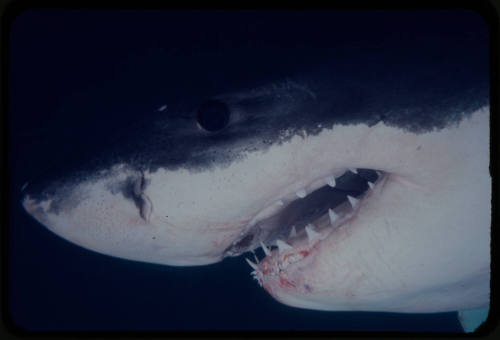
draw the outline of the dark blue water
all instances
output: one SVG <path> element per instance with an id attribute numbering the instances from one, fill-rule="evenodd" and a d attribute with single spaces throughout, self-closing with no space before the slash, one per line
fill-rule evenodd
<path id="1" fill-rule="evenodd" d="M 344 330 L 420 332 L 424 331 L 461 332 L 455 313 L 419 314 L 321 312 L 291 308 L 276 302 L 250 278 L 250 269 L 242 258 L 229 259 L 215 265 L 196 267 L 171 267 L 123 260 L 98 254 L 70 244 L 47 230 L 26 214 L 20 205 L 22 185 L 76 155 L 84 157 L 106 139 L 110 132 L 123 129 L 149 117 L 162 105 L 195 97 L 210 88 L 220 91 L 242 83 L 257 84 L 263 79 L 284 76 L 291 70 L 318 63 L 332 53 L 342 54 L 345 48 L 362 51 L 367 44 L 391 53 L 408 54 L 414 41 L 430 41 L 428 47 L 448 43 L 451 49 L 465 43 L 470 44 L 469 53 L 487 57 L 487 32 L 481 17 L 471 12 L 354 13 L 305 15 L 293 14 L 182 14 L 154 12 L 96 12 L 47 10 L 24 13 L 14 21 L 10 37 L 9 114 L 10 224 L 9 231 L 8 305 L 12 322 L 27 330 L 243 330 Z M 287 52 L 293 46 L 304 46 L 294 49 L 294 55 Z"/>

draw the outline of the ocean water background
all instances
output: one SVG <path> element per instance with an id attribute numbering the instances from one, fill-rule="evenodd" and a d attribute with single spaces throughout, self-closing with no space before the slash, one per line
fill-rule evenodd
<path id="1" fill-rule="evenodd" d="M 21 206 L 22 186 L 75 157 L 84 159 L 109 138 L 111 132 L 124 131 L 112 141 L 119 142 L 136 123 L 158 114 L 158 108 L 171 102 L 188 101 L 210 88 L 227 90 L 234 86 L 287 76 L 291 71 L 318 64 L 331 56 L 346 53 L 348 58 L 372 48 L 374 53 L 401 54 L 415 53 L 415 43 L 427 48 L 445 45 L 451 51 L 459 47 L 481 60 L 489 53 L 486 25 L 476 13 L 468 11 L 401 12 L 267 13 L 120 11 L 47 10 L 26 11 L 14 21 L 10 37 L 9 92 L 9 133 L 10 213 L 8 261 L 8 306 L 12 322 L 25 330 L 123 330 L 127 331 L 200 330 L 344 330 L 426 332 L 462 332 L 455 313 L 415 314 L 345 312 L 324 312 L 288 307 L 272 299 L 249 275 L 250 269 L 242 257 L 227 259 L 218 264 L 192 267 L 174 267 L 124 260 L 99 254 L 71 244 L 49 231 L 25 213 Z M 421 36 L 430 37 L 422 44 Z"/>

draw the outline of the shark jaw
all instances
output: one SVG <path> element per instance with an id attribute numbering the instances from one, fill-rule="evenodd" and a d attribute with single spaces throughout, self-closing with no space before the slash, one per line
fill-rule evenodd
<path id="1" fill-rule="evenodd" d="M 293 240 L 307 237 L 311 243 L 314 239 L 323 239 L 331 231 L 353 216 L 359 207 L 359 200 L 365 195 L 367 190 L 373 191 L 376 183 L 382 182 L 383 172 L 371 170 L 351 168 L 349 169 L 336 169 L 330 174 L 321 179 L 316 179 L 305 187 L 287 195 L 263 209 L 253 217 L 240 234 L 240 236 L 224 253 L 229 256 L 236 256 L 253 249 L 260 244 L 267 256 L 269 252 L 264 244 L 271 244 L 279 247 L 281 251 L 289 247 L 282 238 Z"/>
<path id="2" fill-rule="evenodd" d="M 473 118 L 446 132 L 441 132 L 451 139 L 448 146 L 462 154 L 462 159 L 475 158 L 483 166 L 456 163 L 440 174 L 437 169 L 430 184 L 407 175 L 379 171 L 376 181 L 367 180 L 368 189 L 357 198 L 346 195 L 346 201 L 336 210 L 331 209 L 312 223 L 307 224 L 299 233 L 294 226 L 281 233 L 282 238 L 271 241 L 274 248 L 259 240 L 265 256 L 261 261 L 254 253 L 255 262 L 245 259 L 252 268 L 251 276 L 276 299 L 290 306 L 320 310 L 344 310 L 402 312 L 440 312 L 488 306 L 489 300 L 489 239 L 490 181 L 487 166 L 487 131 L 484 113 L 478 112 Z M 245 250 L 234 250 L 252 234 L 260 236 L 253 222 L 228 249 L 229 255 L 237 255 Z M 482 177 L 473 185 L 468 185 L 465 177 L 453 179 L 458 170 L 452 167 L 464 167 L 459 172 Z M 472 138 L 482 138 L 483 147 L 468 147 L 458 141 L 457 131 L 463 131 L 462 140 L 473 145 Z M 299 200 L 304 198 L 307 190 L 299 190 L 296 194 Z M 252 244 L 246 250 L 253 250 L 259 247 Z M 464 235 L 475 241 L 470 244 Z M 424 176 L 431 180 L 432 172 Z M 325 178 L 326 183 L 335 176 Z M 465 205 L 466 198 L 473 200 Z M 357 168 L 349 172 L 360 172 Z M 483 124 L 483 137 L 480 132 Z"/>
<path id="3" fill-rule="evenodd" d="M 261 261 L 255 256 L 256 263 L 246 259 L 250 266 L 255 270 L 251 273 L 262 287 L 264 282 L 278 280 L 280 284 L 286 287 L 297 287 L 286 279 L 286 272 L 294 264 L 305 259 L 312 254 L 321 241 L 329 237 L 337 228 L 342 228 L 355 218 L 359 211 L 365 205 L 367 200 L 376 198 L 381 192 L 384 185 L 388 180 L 389 175 L 378 171 L 368 171 L 364 169 L 353 169 L 347 170 L 357 176 L 359 181 L 364 182 L 366 190 L 356 197 L 352 196 L 344 189 L 336 189 L 338 184 L 347 174 L 340 176 L 340 181 L 333 176 L 327 177 L 328 187 L 323 187 L 310 194 L 319 196 L 320 192 L 328 190 L 340 190 L 339 196 L 344 196 L 343 200 L 337 198 L 337 203 L 333 200 L 325 203 L 337 206 L 330 208 L 326 208 L 324 214 L 317 214 L 308 222 L 301 221 L 277 233 L 283 236 L 275 238 L 270 241 L 258 241 L 266 257 Z M 250 222 L 251 227 L 249 231 L 243 232 L 239 240 L 235 241 L 225 252 L 230 255 L 235 256 L 239 255 L 246 250 L 242 248 L 238 254 L 237 249 L 241 247 L 241 243 L 250 243 L 249 238 L 262 237 L 261 225 L 264 220 Z M 299 200 L 307 197 L 300 195 Z M 282 213 L 287 214 L 285 207 Z M 251 246 L 246 249 L 255 250 Z M 273 244 L 269 247 L 264 243 Z M 278 205 L 283 206 L 282 200 Z M 322 197 L 328 197 L 324 193 Z"/>
<path id="4" fill-rule="evenodd" d="M 433 312 L 477 308 L 489 302 L 489 218 L 491 190 L 488 169 L 488 109 L 484 107 L 458 123 L 436 131 L 418 134 L 385 125 L 337 125 L 310 136 L 297 136 L 266 151 L 250 153 L 240 161 L 229 166 L 201 172 L 161 170 L 141 173 L 120 164 L 91 179 L 63 187 L 47 198 L 37 199 L 28 195 L 23 203 L 26 210 L 49 229 L 66 239 L 87 248 L 106 254 L 134 260 L 173 265 L 197 265 L 213 263 L 258 247 L 274 239 L 281 250 L 275 249 L 253 269 L 255 277 L 274 298 L 288 305 L 311 309 L 410 312 Z M 274 234 L 274 229 L 264 230 L 245 247 L 234 249 L 259 222 L 275 215 L 274 209 L 284 209 L 295 200 L 306 200 L 323 187 L 339 186 L 343 175 L 361 176 L 370 174 L 380 171 L 361 192 L 337 206 L 328 208 L 324 214 L 295 230 L 287 226 L 286 235 Z M 337 225 L 327 227 L 331 220 L 330 208 L 340 219 Z M 113 189 L 125 183 L 131 195 Z"/>

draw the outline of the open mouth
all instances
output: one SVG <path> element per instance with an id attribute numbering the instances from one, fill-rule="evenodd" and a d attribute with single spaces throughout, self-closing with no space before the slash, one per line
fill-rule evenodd
<path id="1" fill-rule="evenodd" d="M 291 264 L 302 260 L 309 255 L 317 244 L 326 238 L 335 230 L 342 227 L 362 209 L 363 203 L 378 190 L 388 177 L 385 172 L 371 169 L 365 169 L 348 168 L 334 170 L 330 176 L 313 181 L 304 188 L 285 196 L 259 212 L 247 225 L 238 237 L 224 252 L 224 256 L 237 256 L 249 251 L 253 252 L 256 263 L 246 260 L 254 270 L 252 274 L 261 286 L 264 275 L 277 275 Z M 265 258 L 260 260 L 254 252 L 261 249 Z"/>

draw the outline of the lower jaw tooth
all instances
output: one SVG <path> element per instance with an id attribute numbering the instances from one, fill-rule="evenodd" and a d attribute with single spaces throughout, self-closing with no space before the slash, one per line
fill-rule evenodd
<path id="1" fill-rule="evenodd" d="M 261 241 L 260 244 L 263 249 L 263 250 L 266 255 L 266 256 L 270 256 L 272 254 L 268 247 Z"/>
<path id="2" fill-rule="evenodd" d="M 279 253 L 281 253 L 286 250 L 289 249 L 293 249 L 293 247 L 288 244 L 287 243 L 283 241 L 278 239 L 276 242 L 277 245 L 279 250 Z"/>
<path id="3" fill-rule="evenodd" d="M 338 220 L 339 216 L 331 209 L 329 209 L 328 212 L 331 225 L 333 226 L 336 221 Z"/>
<path id="4" fill-rule="evenodd" d="M 252 253 L 257 264 L 259 264 L 259 260 L 253 250 Z"/>
<path id="5" fill-rule="evenodd" d="M 258 270 L 258 268 L 257 264 L 253 263 L 252 261 L 247 258 L 245 259 L 248 264 L 255 270 Z"/>
<path id="6" fill-rule="evenodd" d="M 305 229 L 309 242 L 313 241 L 316 239 L 320 238 L 321 234 L 315 231 L 312 225 L 313 224 L 308 224 L 305 228 Z"/>
<path id="7" fill-rule="evenodd" d="M 321 237 L 320 233 L 316 232 L 311 224 L 308 224 L 305 228 L 306 233 L 310 242 Z M 265 211 L 263 215 L 271 215 L 277 207 L 281 207 L 285 204 L 282 200 L 278 200 Z M 276 240 L 276 245 L 280 253 L 288 249 L 293 249 L 292 246 L 281 240 Z M 332 227 L 338 220 L 340 216 L 331 209 L 328 209 L 329 220 Z M 347 194 L 347 198 L 352 208 L 356 208 L 360 200 Z M 334 176 L 328 176 L 323 180 L 332 188 L 336 186 L 336 181 Z M 268 247 L 262 242 L 260 242 L 262 248 L 266 256 L 271 256 L 273 247 Z M 304 188 L 295 192 L 299 198 L 304 198 L 308 195 Z M 292 226 L 289 237 L 297 237 L 297 232 L 295 226 Z M 247 258 L 246 260 L 253 269 L 257 270 L 257 265 Z M 348 170 L 355 174 L 359 174 L 356 168 L 348 168 Z M 367 181 L 367 184 L 372 191 L 374 188 L 374 183 Z M 380 172 L 376 171 L 378 176 L 382 176 Z M 255 262 L 259 263 L 257 257 Z"/>
<path id="8" fill-rule="evenodd" d="M 359 200 L 351 196 L 347 195 L 347 197 L 353 209 L 356 207 L 359 202 Z"/>

